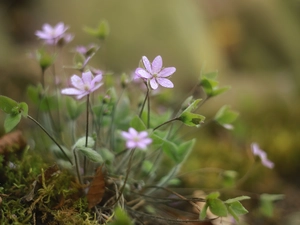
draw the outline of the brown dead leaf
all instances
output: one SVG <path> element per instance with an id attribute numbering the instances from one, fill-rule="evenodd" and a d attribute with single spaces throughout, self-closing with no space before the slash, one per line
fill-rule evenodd
<path id="1" fill-rule="evenodd" d="M 102 170 L 102 167 L 104 166 L 99 166 L 96 171 L 94 178 L 92 181 L 90 185 L 90 188 L 87 194 L 88 208 L 90 209 L 96 205 L 101 202 L 102 199 L 105 192 L 105 174 Z"/>

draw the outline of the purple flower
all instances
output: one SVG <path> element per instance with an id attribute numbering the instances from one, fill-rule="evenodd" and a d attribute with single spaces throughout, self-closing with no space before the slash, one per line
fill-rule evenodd
<path id="1" fill-rule="evenodd" d="M 55 45 L 59 43 L 60 42 L 64 44 L 70 42 L 72 39 L 73 41 L 74 36 L 70 34 L 65 34 L 66 30 L 70 27 L 63 25 L 65 24 L 61 22 L 56 25 L 57 26 L 52 27 L 52 26 L 48 24 L 44 24 L 41 30 L 36 31 L 35 34 L 39 38 L 44 40 L 46 44 L 51 45 Z"/>
<path id="2" fill-rule="evenodd" d="M 270 168 L 271 170 L 274 166 L 274 163 L 270 161 L 267 157 L 267 156 L 266 152 L 260 149 L 258 144 L 257 143 L 253 143 L 252 142 L 251 147 L 253 154 L 258 156 L 261 160 L 262 164 L 266 167 Z"/>
<path id="3" fill-rule="evenodd" d="M 82 78 L 76 75 L 73 75 L 71 78 L 71 83 L 74 88 L 66 88 L 61 91 L 62 94 L 70 95 L 74 95 L 77 96 L 77 99 L 80 99 L 85 96 L 93 92 L 97 89 L 102 85 L 101 80 L 102 82 L 102 74 L 99 74 L 94 77 L 90 70 L 87 72 L 83 72 L 82 74 Z"/>
<path id="4" fill-rule="evenodd" d="M 157 56 L 153 61 L 151 65 L 150 62 L 146 56 L 143 56 L 142 59 L 145 69 L 143 68 L 137 68 L 135 72 L 137 76 L 144 79 L 149 80 L 151 88 L 153 89 L 157 89 L 158 88 L 158 84 L 164 87 L 169 88 L 173 88 L 174 86 L 172 82 L 168 79 L 167 78 L 171 76 L 176 70 L 176 68 L 174 67 L 169 67 L 163 68 L 162 66 L 163 62 L 161 56 Z"/>
<path id="5" fill-rule="evenodd" d="M 152 139 L 148 138 L 148 134 L 146 131 L 138 132 L 133 128 L 129 128 L 128 132 L 122 131 L 121 135 L 126 141 L 126 147 L 130 149 L 134 148 L 138 148 L 144 150 L 145 150 L 150 143 L 152 143 Z"/>

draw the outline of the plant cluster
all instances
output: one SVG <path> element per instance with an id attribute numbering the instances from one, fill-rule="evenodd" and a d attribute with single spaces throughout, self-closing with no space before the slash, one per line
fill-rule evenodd
<path id="1" fill-rule="evenodd" d="M 151 63 L 147 57 L 143 56 L 133 76 L 125 74 L 120 76 L 104 72 L 91 66 L 90 61 L 99 49 L 98 45 L 79 46 L 74 49 L 74 66 L 64 66 L 63 70 L 57 69 L 60 62 L 59 53 L 75 36 L 66 32 L 70 28 L 59 22 L 54 28 L 48 24 L 44 25 L 42 30 L 36 32 L 36 36 L 43 41 L 44 47 L 36 51 L 35 57 L 41 69 L 41 82 L 35 86 L 29 86 L 27 90 L 28 96 L 36 106 L 36 117 L 31 116 L 28 111 L 28 105 L 24 102 L 19 103 L 5 96 L 0 96 L 0 109 L 7 114 L 4 124 L 5 132 L 13 130 L 23 117 L 32 121 L 44 132 L 36 141 L 35 149 L 26 149 L 22 160 L 8 158 L 3 160 L 2 168 L 8 175 L 13 171 L 33 171 L 27 175 L 27 182 L 33 182 L 18 195 L 23 195 L 21 200 L 14 199 L 9 202 L 20 205 L 19 211 L 9 210 L 10 205 L 5 202 L 0 220 L 18 223 L 14 216 L 22 213 L 25 223 L 37 224 L 41 223 L 56 224 L 147 224 L 151 221 L 156 224 L 183 223 L 214 219 L 224 217 L 231 217 L 238 222 L 240 216 L 248 213 L 240 201 L 250 198 L 245 195 L 221 201 L 219 192 L 208 193 L 201 197 L 197 196 L 187 197 L 179 192 L 173 191 L 171 187 L 180 185 L 180 181 L 177 177 L 182 165 L 187 159 L 194 146 L 196 139 L 186 140 L 180 131 L 183 125 L 190 127 L 201 128 L 206 118 L 198 113 L 199 108 L 209 99 L 225 92 L 230 87 L 219 87 L 216 72 L 201 74 L 190 96 L 185 99 L 177 111 L 166 107 L 154 107 L 152 99 L 163 94 L 164 88 L 175 88 L 170 78 L 176 71 L 176 67 L 164 67 L 162 57 L 157 55 Z M 225 104 L 212 120 L 227 129 L 233 129 L 232 124 L 239 114 Z M 102 41 L 106 39 L 109 32 L 107 22 L 102 22 L 96 29 L 85 28 L 86 32 Z M 1 197 L 8 202 L 8 184 L 20 190 L 26 176 L 20 173 L 19 177 L 23 179 L 2 185 Z M 262 162 L 268 167 L 274 167 L 260 148 L 253 143 L 253 152 L 262 158 Z M 35 166 L 28 164 L 31 154 L 37 154 L 42 151 L 39 160 L 40 164 Z M 195 98 L 193 94 L 201 89 L 203 98 Z M 56 163 L 45 168 L 45 161 L 49 164 L 54 159 Z M 42 156 L 51 160 L 41 160 Z M 179 213 L 181 209 L 188 213 Z M 235 179 L 228 175 L 227 179 Z M 47 142 L 46 137 L 52 140 Z"/>

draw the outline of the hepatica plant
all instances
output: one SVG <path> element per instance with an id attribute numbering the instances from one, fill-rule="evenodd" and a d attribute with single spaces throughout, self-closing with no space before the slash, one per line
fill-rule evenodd
<path id="1" fill-rule="evenodd" d="M 74 190 L 60 193 L 64 198 L 64 202 L 73 201 L 88 201 L 80 208 L 86 212 L 80 215 L 90 215 L 85 220 L 93 220 L 97 224 L 134 224 L 146 224 L 148 220 L 158 223 L 177 223 L 213 219 L 220 217 L 233 217 L 236 221 L 247 211 L 240 202 L 250 197 L 241 196 L 221 201 L 219 192 L 208 193 L 203 198 L 195 197 L 187 197 L 168 188 L 173 185 L 181 185 L 177 176 L 183 163 L 187 160 L 196 140 L 187 140 L 182 137 L 181 128 L 185 126 L 195 129 L 200 128 L 205 124 L 205 116 L 198 114 L 199 109 L 209 99 L 223 93 L 228 87 L 218 87 L 217 73 L 202 73 L 193 90 L 201 89 L 204 94 L 201 98 L 195 98 L 193 94 L 182 100 L 182 104 L 178 112 L 171 109 L 157 110 L 152 106 L 156 96 L 163 93 L 166 88 L 176 92 L 171 76 L 180 76 L 174 67 L 164 67 L 161 55 L 155 56 L 152 62 L 146 56 L 142 56 L 138 68 L 132 68 L 136 78 L 146 87 L 144 88 L 125 74 L 109 74 L 90 66 L 90 60 L 100 48 L 97 44 L 73 47 L 74 57 L 74 65 L 65 65 L 63 70 L 58 59 L 60 50 L 73 39 L 73 35 L 66 33 L 69 27 L 61 23 L 53 26 L 46 24 L 34 34 L 42 41 L 44 47 L 36 51 L 36 59 L 41 68 L 41 78 L 36 86 L 29 86 L 27 91 L 30 101 L 37 106 L 31 110 L 36 117 L 31 116 L 25 102 L 19 103 L 6 96 L 0 96 L 0 108 L 7 116 L 4 122 L 5 131 L 10 132 L 16 127 L 22 118 L 28 119 L 40 128 L 46 136 L 40 133 L 34 148 L 29 149 L 31 154 L 39 154 L 40 148 L 48 150 L 42 152 L 49 164 L 55 161 L 61 173 L 54 175 L 46 169 L 41 168 L 42 185 L 36 185 L 30 194 L 25 196 L 31 210 L 37 212 L 35 216 L 28 213 L 29 220 L 36 221 L 36 217 L 42 209 L 36 202 L 43 201 L 43 206 L 48 202 L 54 201 L 45 215 L 51 213 L 58 221 L 57 211 L 66 206 L 48 191 L 56 185 L 46 185 L 50 177 L 60 177 L 64 170 L 70 172 L 80 194 L 74 198 Z M 227 106 L 223 106 L 212 119 L 221 126 L 230 129 L 238 114 Z M 107 22 L 101 22 L 98 28 L 85 28 L 86 32 L 103 42 L 107 37 L 108 27 Z M 266 166 L 273 167 L 257 145 L 252 145 L 254 154 L 259 155 Z M 189 214 L 179 215 L 176 210 L 189 208 Z M 151 94 L 156 89 L 160 90 L 155 96 Z M 212 213 L 213 217 L 207 215 L 208 210 Z M 160 213 L 165 210 L 169 216 Z"/>

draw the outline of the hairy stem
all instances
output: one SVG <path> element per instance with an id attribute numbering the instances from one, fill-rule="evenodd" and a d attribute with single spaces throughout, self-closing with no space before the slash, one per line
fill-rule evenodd
<path id="1" fill-rule="evenodd" d="M 63 154 L 68 160 L 71 164 L 72 166 L 73 164 L 73 163 L 69 157 L 67 155 L 63 149 L 60 145 L 50 134 L 41 124 L 32 117 L 29 115 L 27 115 L 27 118 L 31 120 L 39 126 L 47 135 L 52 141 L 56 144 Z"/>
<path id="2" fill-rule="evenodd" d="M 179 120 L 181 120 L 177 117 L 172 119 L 171 119 L 159 125 L 152 130 L 154 131 L 163 126 L 174 121 Z"/>

